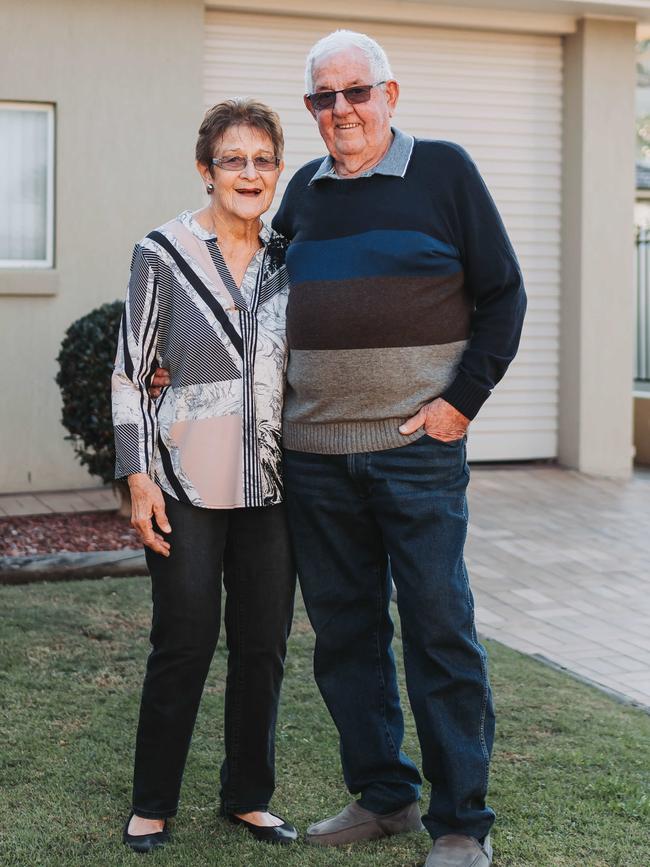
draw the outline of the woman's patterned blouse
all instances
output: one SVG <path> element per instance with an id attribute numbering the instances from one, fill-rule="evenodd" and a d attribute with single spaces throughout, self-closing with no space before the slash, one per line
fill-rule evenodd
<path id="1" fill-rule="evenodd" d="M 239 288 L 235 284 L 221 254 L 216 236 L 203 229 L 190 212 L 185 213 L 146 236 L 134 249 L 112 383 L 117 479 L 140 471 L 149 474 L 163 490 L 180 501 L 204 508 L 254 507 L 275 504 L 282 500 L 281 462 L 281 415 L 287 352 L 285 325 L 288 279 L 284 262 L 287 241 L 265 225 L 259 233 L 263 246 L 253 257 Z M 146 389 L 157 366 L 168 368 L 172 382 L 156 402 L 150 398 Z"/>

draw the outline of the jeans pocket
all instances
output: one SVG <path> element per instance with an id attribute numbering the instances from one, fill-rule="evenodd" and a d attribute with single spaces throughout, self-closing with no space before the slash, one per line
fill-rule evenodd
<path id="1" fill-rule="evenodd" d="M 420 439 L 430 441 L 444 447 L 457 448 L 466 442 L 467 436 L 466 434 L 459 438 L 455 440 L 447 441 L 441 440 L 437 438 L 432 436 L 425 432 Z"/>

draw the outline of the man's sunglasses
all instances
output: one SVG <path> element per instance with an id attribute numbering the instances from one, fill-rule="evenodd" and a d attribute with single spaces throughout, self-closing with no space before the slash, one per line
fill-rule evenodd
<path id="1" fill-rule="evenodd" d="M 306 98 L 309 102 L 314 110 L 318 112 L 333 108 L 336 102 L 337 93 L 342 93 L 347 102 L 352 105 L 364 103 L 370 101 L 372 89 L 386 83 L 386 81 L 381 81 L 371 85 L 358 85 L 339 90 L 325 91 L 321 91 L 306 95 Z"/>

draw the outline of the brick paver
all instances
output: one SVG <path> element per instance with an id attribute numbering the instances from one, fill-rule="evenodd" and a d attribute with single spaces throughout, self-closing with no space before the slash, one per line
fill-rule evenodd
<path id="1" fill-rule="evenodd" d="M 116 509 L 119 504 L 117 496 L 110 487 L 99 487 L 73 491 L 47 492 L 44 493 L 0 495 L 0 516 L 37 515 L 41 514 L 95 511 Z"/>
<path id="2" fill-rule="evenodd" d="M 467 549 L 467 560 L 476 602 L 478 626 L 482 634 L 523 652 L 551 661 L 602 687 L 650 708 L 650 471 L 637 471 L 630 482 L 597 479 L 552 466 L 523 465 L 473 468 L 470 489 L 470 527 Z M 0 496 L 0 516 L 115 508 L 118 502 L 109 487 L 70 492 Z"/>
<path id="3" fill-rule="evenodd" d="M 511 647 L 555 663 L 604 688 L 650 708 L 650 471 L 637 471 L 630 482 L 597 479 L 551 466 L 494 467 L 474 468 L 470 488 L 470 529 L 467 548 L 467 561 L 476 602 L 477 622 L 480 632 Z"/>

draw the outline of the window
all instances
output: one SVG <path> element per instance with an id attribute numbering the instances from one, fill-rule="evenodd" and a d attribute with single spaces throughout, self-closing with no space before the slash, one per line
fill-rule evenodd
<path id="1" fill-rule="evenodd" d="M 53 268 L 54 202 L 54 106 L 45 104 L 35 103 L 0 102 L 0 268 Z"/>
<path id="2" fill-rule="evenodd" d="M 636 175 L 637 197 L 634 214 L 634 221 L 637 229 L 635 266 L 636 276 L 636 324 L 635 389 L 650 389 L 650 39 L 637 43 L 636 133 L 637 148 L 636 157 Z"/>

